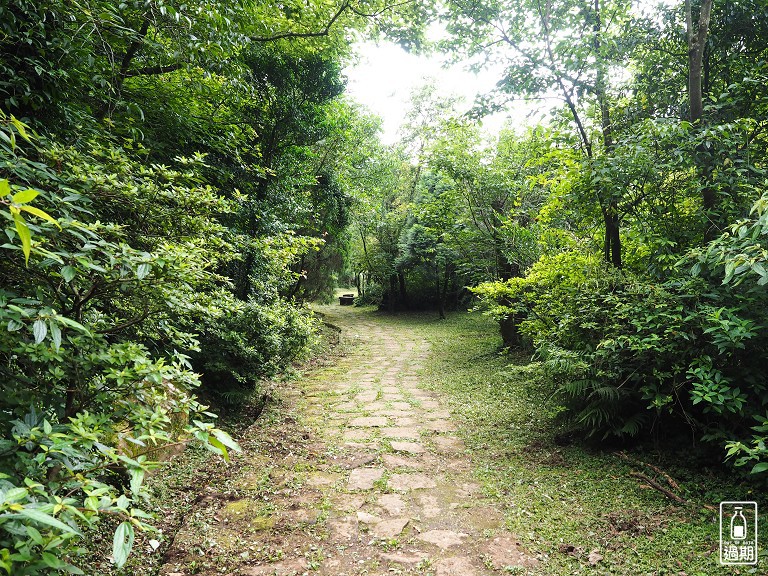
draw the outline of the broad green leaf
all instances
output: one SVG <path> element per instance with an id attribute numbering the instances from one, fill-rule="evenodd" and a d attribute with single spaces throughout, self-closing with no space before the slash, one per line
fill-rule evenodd
<path id="1" fill-rule="evenodd" d="M 10 184 L 8 180 L 6 179 L 0 179 L 0 196 L 5 196 L 9 194 L 10 194 L 11 190 Z"/>
<path id="2" fill-rule="evenodd" d="M 17 204 L 25 204 L 31 201 L 39 195 L 39 191 L 30 188 L 25 190 L 18 192 L 13 196 L 12 201 Z"/>
<path id="3" fill-rule="evenodd" d="M 140 491 L 145 475 L 145 471 L 141 469 L 133 469 L 130 473 L 131 477 L 130 482 L 130 489 L 134 497 L 138 495 Z"/>
<path id="4" fill-rule="evenodd" d="M 762 462 L 757 464 L 752 468 L 751 473 L 755 474 L 763 472 L 768 471 L 768 462 Z"/>
<path id="5" fill-rule="evenodd" d="M 64 567 L 64 562 L 62 561 L 52 553 L 44 551 L 42 554 L 42 558 L 44 562 L 48 567 L 53 569 L 58 570 Z"/>
<path id="6" fill-rule="evenodd" d="M 24 327 L 24 324 L 14 319 L 10 319 L 7 326 L 7 330 L 10 332 L 16 331 Z"/>
<path id="7" fill-rule="evenodd" d="M 124 522 L 119 525 L 114 534 L 112 554 L 115 564 L 119 569 L 124 565 L 131 551 L 134 540 L 134 529 L 130 522 Z"/>
<path id="8" fill-rule="evenodd" d="M 57 226 L 61 231 L 61 227 L 57 220 L 52 217 L 44 211 L 38 208 L 31 206 L 22 206 L 21 210 L 29 213 L 39 217 Z"/>
<path id="9" fill-rule="evenodd" d="M 25 220 L 20 214 L 14 213 L 13 218 L 15 223 L 15 227 L 22 244 L 22 250 L 25 257 L 25 264 L 28 265 L 28 262 L 31 251 L 31 234 Z"/>
<path id="10" fill-rule="evenodd" d="M 52 321 L 49 324 L 51 335 L 55 350 L 58 351 L 60 348 L 62 340 L 62 335 L 61 330 L 56 322 Z"/>
<path id="11" fill-rule="evenodd" d="M 221 442 L 215 438 L 209 436 L 208 443 L 216 450 L 214 450 L 222 455 L 227 463 L 229 460 L 228 452 L 225 445 Z"/>
<path id="12" fill-rule="evenodd" d="M 138 266 L 136 271 L 138 280 L 142 280 L 149 274 L 151 270 L 151 265 L 147 263 L 143 263 Z"/>
<path id="13" fill-rule="evenodd" d="M 27 142 L 32 143 L 31 139 L 26 131 L 26 125 L 22 122 L 13 116 L 11 116 L 11 121 L 14 126 L 18 132 L 20 136 L 26 140 Z"/>
<path id="14" fill-rule="evenodd" d="M 61 270 L 61 275 L 66 282 L 70 282 L 76 275 L 76 269 L 71 266 L 64 266 Z"/>
<path id="15" fill-rule="evenodd" d="M 44 541 L 39 531 L 33 526 L 30 525 L 25 527 L 25 529 L 30 538 L 37 544 L 41 546 L 44 546 Z"/>
<path id="16" fill-rule="evenodd" d="M 232 439 L 230 435 L 224 431 L 216 428 L 210 431 L 216 439 L 229 448 L 237 452 L 241 451 L 241 449 L 237 442 L 233 439 Z"/>
<path id="17" fill-rule="evenodd" d="M 67 533 L 82 535 L 78 530 L 45 513 L 33 508 L 25 508 L 17 512 L 18 514 L 33 521 L 56 528 Z"/>
<path id="18" fill-rule="evenodd" d="M 32 328 L 35 339 L 35 343 L 38 344 L 44 340 L 47 335 L 48 331 L 47 326 L 45 321 L 41 319 L 37 319 L 33 324 Z"/>

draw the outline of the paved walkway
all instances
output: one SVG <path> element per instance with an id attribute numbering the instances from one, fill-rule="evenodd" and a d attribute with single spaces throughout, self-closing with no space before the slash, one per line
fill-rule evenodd
<path id="1" fill-rule="evenodd" d="M 419 386 L 419 372 L 430 352 L 429 346 L 407 330 L 395 328 L 356 308 L 328 307 L 328 320 L 342 328 L 342 338 L 354 344 L 352 353 L 335 368 L 323 370 L 301 382 L 302 396 L 294 398 L 300 408 L 298 413 L 284 412 L 289 424 L 303 421 L 305 425 L 273 429 L 270 433 L 286 433 L 285 443 L 267 441 L 281 449 L 268 460 L 263 459 L 264 439 L 255 442 L 238 461 L 248 461 L 237 481 L 237 499 L 212 498 L 213 517 L 203 530 L 214 545 L 201 536 L 201 529 L 189 524 L 177 538 L 164 574 L 187 575 L 197 548 L 203 574 L 224 573 L 241 576 L 312 574 L 338 576 L 417 574 L 440 576 L 470 576 L 534 572 L 537 562 L 524 551 L 515 536 L 504 529 L 503 515 L 482 493 L 471 472 L 471 457 L 457 433 L 446 404 L 438 394 Z M 213 554 L 226 555 L 218 564 L 203 561 Z M 300 438 L 290 437 L 298 429 L 302 430 Z M 271 482 L 275 490 L 264 489 Z"/>

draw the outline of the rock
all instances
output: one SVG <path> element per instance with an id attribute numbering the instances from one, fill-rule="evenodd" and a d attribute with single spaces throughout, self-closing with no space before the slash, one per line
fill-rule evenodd
<path id="1" fill-rule="evenodd" d="M 427 554 L 419 552 L 409 554 L 401 552 L 396 552 L 394 553 L 382 554 L 381 559 L 386 562 L 402 564 L 408 566 L 414 566 L 428 556 Z"/>
<path id="2" fill-rule="evenodd" d="M 417 440 L 422 436 L 418 429 L 411 427 L 388 427 L 381 429 L 381 434 L 386 438 L 401 438 Z"/>
<path id="3" fill-rule="evenodd" d="M 417 536 L 418 539 L 437 546 L 442 549 L 446 549 L 452 546 L 457 546 L 463 544 L 463 538 L 466 538 L 468 535 L 464 533 L 460 533 L 448 530 L 430 530 Z"/>
<path id="4" fill-rule="evenodd" d="M 477 569 L 467 557 L 451 557 L 438 560 L 435 565 L 437 576 L 476 576 L 480 574 Z"/>
<path id="5" fill-rule="evenodd" d="M 406 474 L 393 474 L 388 481 L 388 486 L 393 489 L 403 491 L 435 488 L 437 485 L 433 479 L 423 474 L 416 473 Z"/>
<path id="6" fill-rule="evenodd" d="M 485 556 L 495 570 L 503 570 L 509 566 L 517 566 L 530 567 L 538 564 L 538 560 L 528 554 L 514 537 L 510 536 L 501 536 L 495 538 L 488 544 L 482 548 Z"/>
<path id="7" fill-rule="evenodd" d="M 399 536 L 409 522 L 409 518 L 395 518 L 393 519 L 383 520 L 379 522 L 371 527 L 371 533 L 377 537 L 388 540 Z"/>
<path id="8" fill-rule="evenodd" d="M 357 511 L 357 518 L 358 522 L 370 525 L 375 524 L 381 521 L 381 518 L 369 513 L 361 511 Z"/>
<path id="9" fill-rule="evenodd" d="M 590 565 L 594 566 L 603 560 L 603 556 L 600 554 L 598 549 L 593 549 L 590 553 L 588 557 L 588 561 Z"/>
<path id="10" fill-rule="evenodd" d="M 310 474 L 307 478 L 306 482 L 308 486 L 315 487 L 330 486 L 336 483 L 341 478 L 340 474 L 317 471 Z"/>
<path id="11" fill-rule="evenodd" d="M 394 454 L 384 454 L 381 459 L 388 469 L 405 468 L 411 468 L 420 470 L 424 468 L 424 464 L 422 461 L 412 458 Z"/>
<path id="12" fill-rule="evenodd" d="M 386 427 L 389 423 L 387 418 L 382 416 L 375 417 L 361 417 L 355 418 L 349 422 L 349 426 L 356 427 Z"/>
<path id="13" fill-rule="evenodd" d="M 382 477 L 384 473 L 384 470 L 380 468 L 359 468 L 351 471 L 347 485 L 348 489 L 353 490 L 369 490 L 373 488 L 374 483 Z"/>
<path id="14" fill-rule="evenodd" d="M 420 444 L 414 442 L 398 441 L 392 441 L 391 443 L 392 449 L 398 452 L 403 452 L 413 454 L 419 454 L 424 452 L 425 448 Z"/>
<path id="15" fill-rule="evenodd" d="M 377 501 L 377 505 L 390 516 L 398 516 L 406 509 L 405 503 L 399 495 L 395 494 L 382 494 Z"/>
<path id="16" fill-rule="evenodd" d="M 298 558 L 260 566 L 242 567 L 237 573 L 244 576 L 293 576 L 294 574 L 301 573 L 307 570 L 309 565 L 306 559 L 302 558 Z"/>
<path id="17" fill-rule="evenodd" d="M 337 543 L 344 543 L 348 542 L 357 536 L 357 520 L 353 517 L 347 516 L 341 518 L 329 521 L 328 525 L 330 533 L 331 541 Z"/>

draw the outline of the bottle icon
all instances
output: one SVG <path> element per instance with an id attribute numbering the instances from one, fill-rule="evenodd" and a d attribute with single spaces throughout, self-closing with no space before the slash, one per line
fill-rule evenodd
<path id="1" fill-rule="evenodd" d="M 731 530 L 731 538 L 734 540 L 745 540 L 747 536 L 747 521 L 743 514 L 741 506 L 737 506 L 733 509 L 735 510 L 730 522 Z"/>

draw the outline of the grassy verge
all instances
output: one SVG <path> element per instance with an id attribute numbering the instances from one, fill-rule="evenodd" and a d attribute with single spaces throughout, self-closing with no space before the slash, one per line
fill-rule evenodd
<path id="1" fill-rule="evenodd" d="M 768 510 L 764 492 L 751 480 L 736 477 L 710 456 L 705 457 L 686 446 L 661 450 L 634 447 L 625 451 L 628 461 L 611 449 L 590 448 L 578 439 L 560 437 L 556 416 L 559 410 L 553 398 L 553 386 L 530 358 L 498 355 L 499 343 L 493 323 L 479 315 L 455 314 L 443 323 L 426 316 L 382 318 L 387 322 L 419 332 L 432 346 L 431 360 L 422 373 L 424 384 L 447 393 L 477 468 L 477 474 L 489 496 L 496 497 L 505 510 L 509 529 L 518 535 L 522 543 L 542 560 L 535 574 L 581 574 L 706 576 L 718 574 L 767 574 L 768 556 L 763 545 L 758 567 L 725 568 L 719 565 L 719 502 L 726 500 L 757 500 L 762 510 Z M 662 472 L 679 482 L 673 491 L 688 502 L 684 505 L 673 501 L 631 473 L 640 473 L 671 488 Z M 759 532 L 768 536 L 768 518 L 764 513 Z"/>

